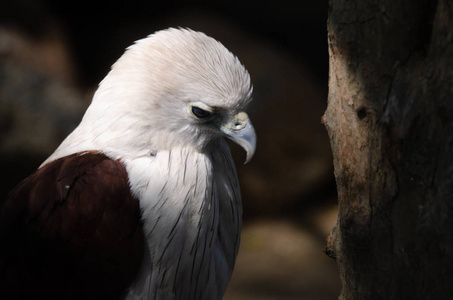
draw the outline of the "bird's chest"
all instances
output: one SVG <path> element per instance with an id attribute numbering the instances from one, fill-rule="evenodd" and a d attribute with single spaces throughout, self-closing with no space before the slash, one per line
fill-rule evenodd
<path id="1" fill-rule="evenodd" d="M 239 188 L 235 170 L 229 152 L 221 149 L 208 155 L 183 149 L 160 153 L 154 157 L 136 162 L 128 167 L 135 169 L 130 179 L 132 189 L 140 199 L 144 224 L 144 229 L 148 246 L 147 261 L 143 276 L 147 277 L 144 284 L 148 286 L 148 296 L 154 296 L 158 299 L 221 299 L 231 274 L 238 247 L 241 222 L 241 208 Z"/>

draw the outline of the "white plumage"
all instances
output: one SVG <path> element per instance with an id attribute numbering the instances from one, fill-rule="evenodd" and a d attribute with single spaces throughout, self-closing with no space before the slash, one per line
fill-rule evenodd
<path id="1" fill-rule="evenodd" d="M 81 123 L 42 165 L 73 153 L 92 150 L 101 151 L 113 160 L 119 159 L 126 166 L 132 193 L 140 202 L 147 246 L 139 275 L 129 290 L 127 298 L 134 299 L 221 299 L 223 295 L 232 272 L 239 244 L 242 212 L 240 191 L 234 164 L 224 137 L 228 137 L 245 148 L 248 162 L 255 149 L 255 133 L 247 115 L 243 111 L 251 99 L 252 91 L 249 75 L 237 58 L 218 42 L 202 33 L 181 29 L 168 29 L 154 34 L 133 44 L 114 65 L 99 87 Z"/>

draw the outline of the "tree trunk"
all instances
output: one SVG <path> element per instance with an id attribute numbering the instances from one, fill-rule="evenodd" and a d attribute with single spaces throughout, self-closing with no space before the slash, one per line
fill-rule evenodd
<path id="1" fill-rule="evenodd" d="M 449 0 L 330 0 L 328 27 L 330 66 L 328 107 L 323 119 L 329 134 L 334 157 L 334 166 L 338 192 L 339 212 L 337 223 L 328 240 L 327 253 L 336 259 L 339 265 L 342 284 L 340 299 L 453 299 L 453 2 Z"/>

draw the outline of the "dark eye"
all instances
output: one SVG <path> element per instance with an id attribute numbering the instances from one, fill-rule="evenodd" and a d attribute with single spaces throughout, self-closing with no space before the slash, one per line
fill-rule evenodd
<path id="1" fill-rule="evenodd" d="M 211 115 L 212 114 L 208 111 L 207 111 L 195 106 L 192 106 L 192 112 L 196 117 L 201 118 L 205 118 Z"/>

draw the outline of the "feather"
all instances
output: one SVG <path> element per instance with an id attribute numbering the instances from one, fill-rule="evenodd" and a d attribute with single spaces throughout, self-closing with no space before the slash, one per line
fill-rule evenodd
<path id="1" fill-rule="evenodd" d="M 98 152 L 87 152 L 74 154 L 54 161 L 41 168 L 15 188 L 1 204 L 0 211 L 0 299 L 31 299 L 114 299 L 123 294 L 136 276 L 142 259 L 144 241 L 138 200 L 131 195 L 125 166 L 121 162 L 112 160 Z"/>

